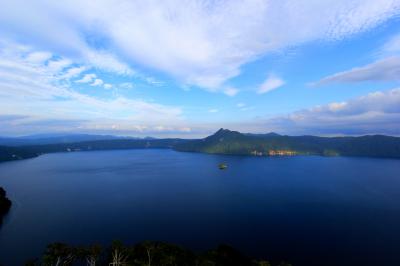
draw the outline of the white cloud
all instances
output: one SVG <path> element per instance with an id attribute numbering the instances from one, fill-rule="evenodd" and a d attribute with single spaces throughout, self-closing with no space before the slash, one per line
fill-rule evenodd
<path id="1" fill-rule="evenodd" d="M 220 111 L 217 109 L 210 109 L 209 112 L 212 113 L 216 113 Z"/>
<path id="2" fill-rule="evenodd" d="M 153 85 L 157 86 L 161 86 L 164 85 L 164 82 L 156 79 L 153 77 L 142 77 L 147 83 Z"/>
<path id="3" fill-rule="evenodd" d="M 341 135 L 352 134 L 356 135 L 363 134 L 385 134 L 400 135 L 400 89 L 393 89 L 386 91 L 379 91 L 357 98 L 342 102 L 329 104 L 295 112 L 288 115 L 269 119 L 265 123 L 266 127 L 273 131 L 295 134 Z"/>
<path id="4" fill-rule="evenodd" d="M 78 83 L 90 83 L 96 79 L 97 77 L 97 75 L 93 73 L 89 73 L 91 74 L 85 74 L 83 78 L 74 82 Z"/>
<path id="5" fill-rule="evenodd" d="M 274 75 L 270 74 L 266 80 L 261 84 L 257 91 L 258 94 L 263 94 L 269 92 L 278 88 L 284 85 L 285 83 L 282 79 Z"/>
<path id="6" fill-rule="evenodd" d="M 104 84 L 104 88 L 106 89 L 110 89 L 114 87 L 113 86 L 112 84 L 105 83 L 107 84 Z"/>
<path id="7" fill-rule="evenodd" d="M 78 92 L 69 86 L 64 73 L 68 73 L 68 69 L 73 69 L 70 64 L 60 62 L 70 62 L 65 59 L 58 59 L 53 64 L 42 62 L 42 64 L 32 64 L 32 60 L 28 61 L 25 55 L 28 47 L 19 50 L 9 49 L 0 49 L 0 115 L 4 118 L 0 122 L 0 134 L 20 134 L 66 130 L 72 131 L 111 130 L 115 124 L 123 131 L 136 132 L 139 128 L 152 131 L 157 126 L 169 127 L 169 129 L 178 131 L 185 127 L 183 117 L 183 112 L 180 107 L 164 105 L 139 99 L 126 98 L 118 95 L 105 98 L 85 95 Z M 92 74 L 88 74 L 89 76 L 84 82 L 91 81 L 101 86 L 102 81 Z"/>
<path id="8" fill-rule="evenodd" d="M 311 83 L 312 86 L 316 86 L 334 83 L 352 83 L 368 81 L 400 81 L 400 33 L 391 37 L 379 50 L 377 54 L 382 58 L 372 63 L 360 67 L 356 67 L 352 69 L 334 74 L 324 78 L 316 82 Z"/>
<path id="9" fill-rule="evenodd" d="M 381 49 L 383 53 L 396 53 L 400 52 L 400 34 L 396 34 L 398 35 L 393 36 Z"/>
<path id="10" fill-rule="evenodd" d="M 166 72 L 186 84 L 198 85 L 212 91 L 223 91 L 225 81 L 240 74 L 240 66 L 271 52 L 318 40 L 339 40 L 375 27 L 400 13 L 400 2 L 396 0 L 337 0 L 315 1 L 281 0 L 272 1 L 262 0 L 225 0 L 217 1 L 195 0 L 182 2 L 177 0 L 159 1 L 140 1 L 106 0 L 93 2 L 73 0 L 61 1 L 47 1 L 43 0 L 31 1 L 15 0 L 2 3 L 0 14 L 0 33 L 4 36 L 21 36 L 28 40 L 55 50 L 84 58 L 96 66 L 120 73 L 128 74 L 131 70 L 119 57 L 130 63 L 138 64 Z M 97 52 L 86 39 L 90 35 L 96 41 L 104 41 L 104 49 Z"/>
<path id="11" fill-rule="evenodd" d="M 69 79 L 73 78 L 80 75 L 83 72 L 87 70 L 87 67 L 85 66 L 78 66 L 80 67 L 75 67 L 69 68 L 63 75 L 62 73 L 62 78 Z"/>
<path id="12" fill-rule="evenodd" d="M 253 106 L 248 106 L 247 104 L 243 103 L 239 103 L 236 105 L 240 111 L 246 111 L 251 110 L 256 108 Z"/>
<path id="13" fill-rule="evenodd" d="M 351 83 L 369 81 L 400 81 L 400 57 L 393 56 L 375 62 L 362 67 L 357 67 L 350 70 L 338 73 L 324 78 L 319 81 L 311 84 L 316 86 L 334 83 Z"/>
<path id="14" fill-rule="evenodd" d="M 52 60 L 48 62 L 48 69 L 52 71 L 54 73 L 58 73 L 62 71 L 66 68 L 70 66 L 72 63 L 72 61 L 70 59 L 62 58 L 57 60 Z"/>
<path id="15" fill-rule="evenodd" d="M 97 68 L 107 71 L 116 73 L 122 75 L 133 75 L 135 72 L 126 64 L 122 62 L 118 59 L 112 54 L 108 52 L 102 51 L 96 51 L 91 49 L 85 52 L 85 55 L 90 64 Z"/>
<path id="16" fill-rule="evenodd" d="M 52 57 L 52 54 L 48 52 L 34 52 L 27 55 L 26 61 L 32 63 L 36 64 L 40 64 L 44 63 Z"/>
<path id="17" fill-rule="evenodd" d="M 103 80 L 97 78 L 97 79 L 94 80 L 93 83 L 90 84 L 90 86 L 100 86 L 104 84 Z"/>
<path id="18" fill-rule="evenodd" d="M 126 89 L 131 89 L 133 88 L 133 84 L 129 82 L 127 82 L 119 84 L 119 88 Z"/>
<path id="19" fill-rule="evenodd" d="M 223 89 L 223 93 L 227 95 L 228 96 L 232 97 L 236 95 L 239 91 L 238 89 L 231 87 L 227 87 Z"/>

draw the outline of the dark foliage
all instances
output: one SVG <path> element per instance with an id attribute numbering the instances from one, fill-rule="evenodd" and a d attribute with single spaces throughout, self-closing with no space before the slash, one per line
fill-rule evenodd
<path id="1" fill-rule="evenodd" d="M 35 157 L 37 156 L 37 152 L 21 147 L 20 147 L 0 146 L 0 162 L 16 160 L 31 158 Z"/>
<path id="2" fill-rule="evenodd" d="M 108 265 L 141 266 L 272 266 L 268 261 L 251 259 L 233 248 L 226 245 L 222 245 L 214 249 L 201 254 L 197 254 L 191 251 L 176 245 L 162 242 L 145 241 L 132 246 L 124 246 L 120 241 L 114 241 L 109 248 L 103 249 L 97 245 L 89 247 L 74 247 L 61 243 L 54 243 L 49 245 L 45 251 L 42 259 L 36 259 L 27 261 L 26 266 L 53 265 Z M 292 266 L 289 264 L 280 264 L 276 266 Z"/>
<path id="3" fill-rule="evenodd" d="M 1 226 L 3 216 L 8 212 L 11 207 L 11 202 L 6 196 L 6 192 L 1 186 L 0 188 L 0 224 Z"/>

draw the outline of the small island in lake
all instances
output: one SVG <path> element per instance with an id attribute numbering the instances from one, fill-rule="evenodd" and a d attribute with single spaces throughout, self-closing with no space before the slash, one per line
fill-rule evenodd
<path id="1" fill-rule="evenodd" d="M 224 163 L 220 163 L 218 166 L 220 170 L 223 170 L 227 168 L 228 166 Z"/>
<path id="2" fill-rule="evenodd" d="M 1 226 L 3 216 L 8 212 L 11 207 L 11 202 L 6 196 L 6 192 L 1 186 L 0 188 L 0 224 Z"/>

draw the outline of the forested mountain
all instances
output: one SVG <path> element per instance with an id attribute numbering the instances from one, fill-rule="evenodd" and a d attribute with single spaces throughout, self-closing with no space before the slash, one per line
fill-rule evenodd
<path id="1" fill-rule="evenodd" d="M 24 159 L 35 157 L 37 156 L 37 152 L 35 151 L 30 150 L 23 147 L 0 146 L 0 162 Z"/>
<path id="2" fill-rule="evenodd" d="M 197 152 L 220 154 L 267 156 L 317 155 L 330 156 L 362 156 L 392 158 L 400 158 L 400 138 L 380 135 L 372 135 L 357 137 L 328 137 L 306 136 L 285 136 L 274 133 L 260 134 L 245 134 L 225 129 L 221 129 L 214 134 L 203 139 L 186 140 L 184 139 L 155 139 L 147 138 L 143 139 L 127 138 L 105 139 L 76 142 L 70 142 L 40 145 L 28 145 L 15 147 L 11 146 L 0 146 L 0 161 L 6 161 L 30 158 L 47 153 L 99 150 L 126 149 L 159 148 L 167 148 L 174 149 L 178 151 Z"/>
<path id="3" fill-rule="evenodd" d="M 270 156 L 279 155 L 313 155 L 342 156 L 364 156 L 379 157 L 400 158 L 400 138 L 380 135 L 373 135 L 357 137 L 327 137 L 305 136 L 285 136 L 274 133 L 264 134 L 243 134 L 238 132 L 225 129 L 221 129 L 214 134 L 203 139 L 190 141 L 176 145 L 175 149 L 181 151 L 203 152 L 205 153 L 226 154 Z"/>

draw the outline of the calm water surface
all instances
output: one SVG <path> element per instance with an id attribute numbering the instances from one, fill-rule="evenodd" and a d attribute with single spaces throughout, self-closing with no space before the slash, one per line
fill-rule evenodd
<path id="1" fill-rule="evenodd" d="M 361 158 L 292 157 L 274 158 L 262 158 L 182 153 L 169 150 L 130 150 L 126 151 L 104 151 L 48 154 L 34 159 L 0 164 L 0 186 L 4 187 L 15 204 L 0 230 L 0 265 L 22 265 L 26 259 L 39 256 L 49 242 L 59 241 L 75 244 L 109 243 L 114 239 L 120 239 L 128 244 L 144 240 L 161 240 L 180 244 L 196 250 L 211 248 L 220 243 L 227 243 L 255 257 L 262 257 L 275 261 L 285 259 L 297 266 L 329 265 L 400 266 L 400 160 Z M 225 161 L 229 166 L 227 170 L 221 172 L 216 165 Z"/>

